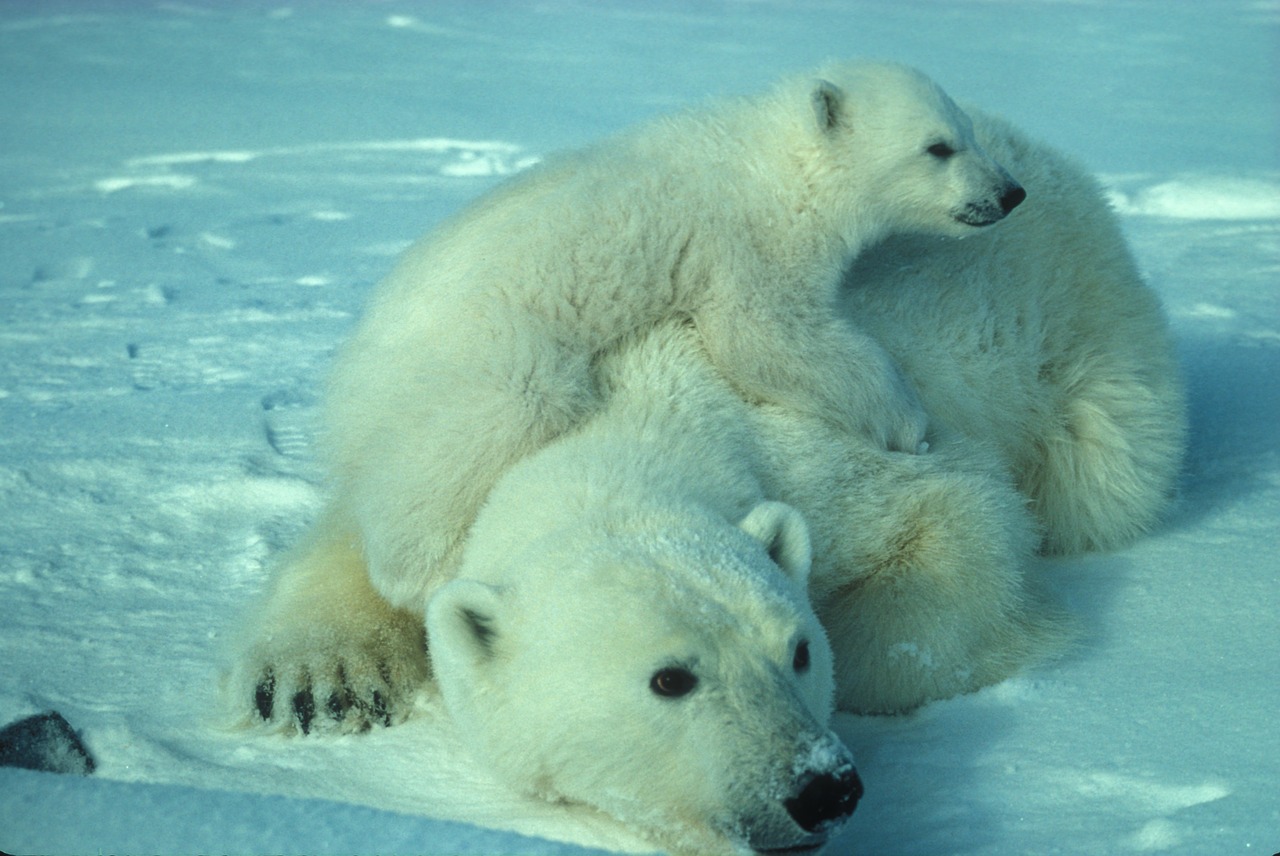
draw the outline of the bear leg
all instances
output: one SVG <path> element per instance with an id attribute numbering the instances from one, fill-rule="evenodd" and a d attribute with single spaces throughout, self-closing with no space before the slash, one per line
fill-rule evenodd
<path id="1" fill-rule="evenodd" d="M 417 689 L 426 679 L 428 673 L 422 616 L 392 607 L 372 589 L 357 539 L 350 528 L 340 525 L 340 516 L 331 512 L 278 569 L 265 599 L 245 627 L 245 643 L 226 679 L 226 689 L 239 719 L 250 724 L 265 724 L 282 731 L 362 732 L 376 725 L 389 726 L 408 717 Z"/>
<path id="2" fill-rule="evenodd" d="M 814 557 L 809 594 L 828 634 L 835 660 L 838 708 L 855 713 L 896 713 L 995 683 L 1055 651 L 1071 634 L 1070 624 L 1031 596 L 1025 576 L 1041 537 L 1037 523 L 994 448 L 938 427 L 927 454 L 911 455 L 888 452 L 869 443 L 851 443 L 829 425 L 777 409 L 758 407 L 754 411 L 762 432 L 772 495 L 796 506 L 810 523 Z"/>
<path id="3" fill-rule="evenodd" d="M 378 350 L 340 365 L 329 402 L 329 425 L 339 491 L 361 534 L 367 574 L 378 594 L 396 607 L 421 612 L 436 588 L 453 578 L 467 533 L 494 484 L 518 461 L 586 419 L 598 404 L 590 354 L 552 339 L 551 334 L 535 326 L 524 330 L 516 317 L 502 339 L 484 337 L 447 347 L 423 348 L 405 357 L 393 349 Z"/>
<path id="4" fill-rule="evenodd" d="M 968 472 L 895 473 L 886 483 L 874 478 L 875 494 L 858 491 L 856 511 L 846 516 L 845 561 L 826 575 L 815 595 L 816 611 L 828 631 L 835 656 L 838 708 L 856 713 L 897 713 L 996 683 L 1052 652 L 1068 635 L 1068 625 L 1030 597 L 1024 576 L 1038 533 L 1021 497 L 1009 486 Z"/>
<path id="5" fill-rule="evenodd" d="M 1061 391 L 1057 412 L 1037 441 L 1033 454 L 1018 467 L 1020 479 L 1046 529 L 1044 551 L 1063 554 L 1122 548 L 1156 523 L 1175 491 L 1185 441 L 1186 421 L 1174 360 L 1154 345 L 1150 354 L 1123 364 L 1124 354 L 1094 354 L 1045 368 L 1053 374 L 1050 385 Z M 1160 342 L 1155 334 L 1144 340 Z"/>

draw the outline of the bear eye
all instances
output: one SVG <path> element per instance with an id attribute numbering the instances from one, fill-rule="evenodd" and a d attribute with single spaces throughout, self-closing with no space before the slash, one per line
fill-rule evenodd
<path id="1" fill-rule="evenodd" d="M 793 659 L 793 669 L 798 673 L 802 673 L 808 670 L 810 663 L 810 655 L 809 642 L 806 640 L 801 640 L 797 645 Z"/>
<path id="2" fill-rule="evenodd" d="M 927 147 L 926 152 L 931 155 L 941 160 L 945 160 L 956 154 L 955 150 L 947 144 L 942 142 L 938 142 Z"/>
<path id="3" fill-rule="evenodd" d="M 666 698 L 678 698 L 686 695 L 693 691 L 698 682 L 697 677 L 687 669 L 679 667 L 667 667 L 656 672 L 652 677 L 650 683 L 650 688 L 654 694 Z"/>

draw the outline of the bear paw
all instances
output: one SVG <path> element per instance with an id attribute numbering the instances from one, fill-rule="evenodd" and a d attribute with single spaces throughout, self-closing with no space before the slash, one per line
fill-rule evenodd
<path id="1" fill-rule="evenodd" d="M 929 448 L 925 438 L 929 427 L 928 416 L 915 390 L 895 371 L 890 377 L 895 381 L 871 397 L 873 403 L 861 413 L 863 421 L 861 432 L 888 451 L 922 455 Z"/>
<path id="2" fill-rule="evenodd" d="M 922 453 L 930 425 L 929 416 L 916 389 L 886 352 L 870 340 L 855 338 L 862 349 L 859 359 L 849 361 L 858 370 L 848 372 L 839 384 L 834 384 L 809 403 L 806 410 L 870 441 L 879 448 L 913 455 Z"/>
<path id="3" fill-rule="evenodd" d="M 340 633 L 317 631 L 294 638 L 290 644 L 281 646 L 268 639 L 251 651 L 233 675 L 233 696 L 251 724 L 265 724 L 277 730 L 301 733 L 361 733 L 375 726 L 390 726 L 404 720 L 411 712 L 416 692 L 428 676 L 423 635 L 416 622 L 408 627 L 381 626 L 366 638 L 335 645 Z"/>

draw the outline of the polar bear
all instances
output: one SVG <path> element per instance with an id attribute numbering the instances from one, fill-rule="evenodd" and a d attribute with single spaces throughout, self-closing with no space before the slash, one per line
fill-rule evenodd
<path id="1" fill-rule="evenodd" d="M 1071 622 L 1037 607 L 1021 580 L 1034 555 L 1120 549 L 1156 524 L 1175 494 L 1188 432 L 1185 399 L 1173 343 L 1158 299 L 1143 281 L 1100 187 L 1082 167 L 1002 120 L 970 108 L 976 135 L 986 151 L 1018 174 L 1032 200 L 999 227 L 960 241 L 894 235 L 862 254 L 849 269 L 841 297 L 845 309 L 900 364 L 930 415 L 929 455 L 903 456 L 852 442 L 812 417 L 769 404 L 748 409 L 770 459 L 763 469 L 767 494 L 797 506 L 809 521 L 816 558 L 810 596 L 834 643 L 839 708 L 861 713 L 894 713 L 994 683 L 1062 646 Z"/>
<path id="2" fill-rule="evenodd" d="M 402 719 L 428 664 L 458 734 L 499 779 L 524 794 L 598 808 L 676 853 L 788 852 L 818 848 L 850 817 L 863 791 L 851 754 L 830 728 L 834 701 L 833 652 L 806 593 L 812 560 L 807 525 L 795 508 L 766 498 L 756 473 L 761 462 L 745 403 L 713 369 L 698 333 L 688 321 L 676 320 L 624 339 L 599 357 L 596 374 L 607 405 L 579 426 L 513 465 L 495 485 L 472 526 L 457 574 L 433 595 L 425 615 L 393 609 L 370 585 L 353 519 L 336 506 L 281 571 L 249 630 L 257 637 L 232 678 L 232 688 L 260 719 L 303 730 L 356 731 Z"/>
<path id="3" fill-rule="evenodd" d="M 1009 221 L 961 240 L 891 236 L 863 251 L 846 274 L 837 308 L 873 337 L 916 390 L 930 420 L 923 454 L 895 452 L 810 408 L 744 394 L 715 359 L 704 326 L 687 317 L 660 321 L 610 344 L 592 362 L 594 391 L 602 403 L 579 424 L 503 470 L 475 520 L 452 574 L 419 568 L 434 594 L 427 608 L 396 605 L 371 581 L 370 544 L 387 530 L 367 526 L 343 480 L 312 536 L 282 563 L 249 626 L 227 687 L 241 716 L 283 729 L 356 731 L 405 719 L 429 671 L 478 754 L 509 780 L 543 796 L 590 802 L 692 851 L 816 844 L 858 799 L 851 761 L 823 729 L 830 692 L 839 710 L 889 714 L 990 684 L 1053 652 L 1069 634 L 1069 623 L 1032 596 L 1026 574 L 1039 553 L 1119 548 L 1154 524 L 1174 491 L 1187 427 L 1176 362 L 1159 304 L 1140 278 L 1098 187 L 1080 167 L 994 118 L 971 110 L 976 140 L 1024 180 L 1030 199 Z M 728 672 L 757 694 L 749 706 L 709 730 L 697 714 L 741 698 L 719 688 Z"/>
<path id="4" fill-rule="evenodd" d="M 927 423 L 914 393 L 881 348 L 834 306 L 842 270 L 864 247 L 893 232 L 962 236 L 999 221 L 1023 200 L 1025 191 L 977 144 L 968 117 L 932 82 L 914 70 L 889 63 L 838 64 L 784 83 L 766 95 L 664 118 L 594 148 L 550 160 L 503 185 L 411 248 L 379 289 L 332 373 L 327 419 L 331 466 L 363 533 L 372 582 L 394 606 L 418 610 L 454 570 L 464 534 L 493 483 L 514 461 L 585 419 L 601 403 L 591 366 L 598 355 L 627 333 L 668 318 L 693 318 L 712 361 L 741 396 L 809 412 L 888 448 L 917 451 Z"/>
<path id="5" fill-rule="evenodd" d="M 1187 417 L 1178 362 L 1160 302 L 1139 273 L 1115 217 L 1096 181 L 1073 160 L 1022 134 L 1007 121 L 973 111 L 977 137 L 988 152 L 1017 172 L 1030 195 L 1045 194 L 1042 203 L 1024 206 L 1005 223 L 959 242 L 894 235 L 859 257 L 845 273 L 844 310 L 885 347 L 912 382 L 932 419 L 966 435 L 994 443 L 1041 522 L 1046 552 L 1063 554 L 1123 547 L 1155 523 L 1175 492 L 1186 441 Z"/>
<path id="6" fill-rule="evenodd" d="M 602 355 L 598 374 L 607 405 L 585 424 L 515 464 L 496 484 L 475 521 L 456 577 L 437 591 L 425 614 L 432 669 L 448 711 L 468 744 L 499 778 L 526 793 L 595 807 L 640 830 L 673 852 L 719 853 L 808 849 L 821 845 L 852 813 L 863 790 L 850 754 L 828 727 L 834 703 L 832 651 L 806 594 L 812 558 L 807 526 L 797 510 L 766 498 L 755 472 L 758 458 L 741 399 L 716 375 L 692 325 L 671 321 Z"/>

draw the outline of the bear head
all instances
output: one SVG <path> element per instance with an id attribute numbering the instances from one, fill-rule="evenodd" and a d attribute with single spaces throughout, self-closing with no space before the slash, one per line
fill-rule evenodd
<path id="1" fill-rule="evenodd" d="M 970 118 L 930 79 L 914 69 L 890 63 L 855 63 L 832 66 L 801 82 L 805 96 L 792 85 L 786 95 L 793 103 L 808 100 L 808 181 L 816 196 L 815 208 L 832 212 L 834 229 L 847 237 L 854 251 L 887 234 L 919 232 L 963 237 L 978 228 L 999 222 L 1027 197 L 1021 185 L 977 143 Z"/>
<path id="2" fill-rule="evenodd" d="M 811 553 L 805 523 L 791 507 L 766 501 L 735 526 L 725 521 L 663 511 L 602 514 L 594 526 L 532 542 L 504 571 L 448 582 L 428 604 L 427 625 L 432 663 L 444 701 L 465 740 L 503 780 L 544 798 L 588 804 L 640 829 L 672 849 L 697 852 L 797 852 L 819 847 L 851 815 L 862 791 L 850 754 L 828 726 L 833 706 L 832 653 L 805 594 Z"/>

